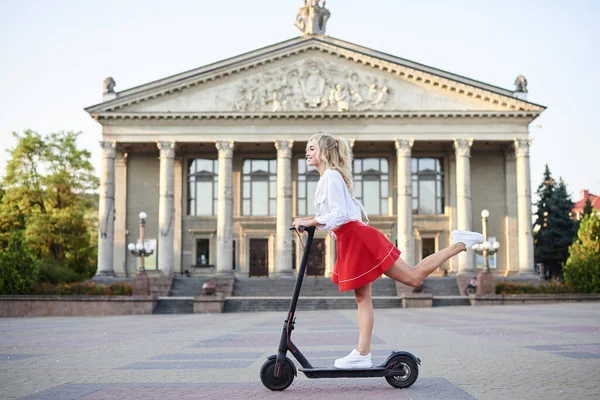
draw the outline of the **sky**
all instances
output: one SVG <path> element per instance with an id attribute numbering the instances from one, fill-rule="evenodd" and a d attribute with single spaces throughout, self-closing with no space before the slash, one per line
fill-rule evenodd
<path id="1" fill-rule="evenodd" d="M 102 82 L 108 75 L 114 78 L 120 91 L 292 38 L 301 34 L 293 24 L 302 0 L 172 0 L 168 1 L 136 0 L 52 0 L 0 0 L 0 176 L 4 174 L 8 156 L 5 151 L 15 145 L 11 133 L 31 129 L 43 134 L 64 130 L 81 131 L 79 145 L 91 151 L 93 165 L 99 172 L 101 128 L 83 109 L 101 101 Z M 563 177 L 574 201 L 579 200 L 582 188 L 600 195 L 600 130 L 596 124 L 600 83 L 597 77 L 600 63 L 600 1 L 592 0 L 461 0 L 330 0 L 325 3 L 331 13 L 326 32 L 331 36 L 436 68 L 511 90 L 516 76 L 523 73 L 528 81 L 528 100 L 549 108 L 530 125 L 532 191 L 542 182 L 544 166 L 547 162 L 555 178 Z"/>

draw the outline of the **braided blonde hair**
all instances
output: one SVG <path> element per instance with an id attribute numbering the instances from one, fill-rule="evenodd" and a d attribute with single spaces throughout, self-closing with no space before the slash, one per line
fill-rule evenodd
<path id="1" fill-rule="evenodd" d="M 352 170 L 353 162 L 353 156 L 351 148 L 347 140 L 340 137 L 335 137 L 326 133 L 319 132 L 311 137 L 307 144 L 307 148 L 311 143 L 316 147 L 318 160 L 324 162 L 327 169 L 334 169 L 340 173 L 352 197 L 354 195 Z"/>

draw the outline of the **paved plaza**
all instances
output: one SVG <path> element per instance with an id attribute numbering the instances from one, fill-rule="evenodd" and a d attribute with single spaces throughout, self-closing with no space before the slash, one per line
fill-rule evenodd
<path id="1" fill-rule="evenodd" d="M 377 309 L 372 353 L 376 363 L 382 362 L 391 350 L 408 350 L 422 359 L 419 380 L 409 389 L 394 389 L 382 378 L 309 380 L 301 373 L 285 392 L 271 392 L 263 387 L 259 378 L 259 370 L 266 357 L 275 352 L 284 316 L 281 312 L 204 315 L 167 315 L 100 317 L 11 318 L 0 319 L 0 398 L 5 399 L 210 399 L 404 399 L 599 399 L 600 393 L 600 303 L 578 303 L 522 306 L 452 307 L 421 309 Z M 315 366 L 331 366 L 334 359 L 349 352 L 355 344 L 357 336 L 356 314 L 354 310 L 298 312 L 294 340 Z"/>

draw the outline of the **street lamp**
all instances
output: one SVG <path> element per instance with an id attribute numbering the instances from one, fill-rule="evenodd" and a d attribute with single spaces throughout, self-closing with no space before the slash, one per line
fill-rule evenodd
<path id="1" fill-rule="evenodd" d="M 488 210 L 484 209 L 481 213 L 482 221 L 482 233 L 484 237 L 484 242 L 481 244 L 475 244 L 472 248 L 477 254 L 481 254 L 483 257 L 484 269 L 478 276 L 477 295 L 486 295 L 495 294 L 495 290 L 494 279 L 489 267 L 489 257 L 495 254 L 500 247 L 500 243 L 495 240 L 493 242 L 488 240 L 488 219 L 490 214 Z"/>
<path id="2" fill-rule="evenodd" d="M 128 250 L 139 259 L 139 265 L 137 273 L 134 278 L 133 289 L 134 295 L 150 295 L 149 279 L 145 269 L 145 258 L 153 254 L 155 250 L 145 243 L 145 229 L 147 214 L 143 211 L 139 213 L 140 224 L 139 229 L 139 241 L 136 243 L 128 243 Z"/>

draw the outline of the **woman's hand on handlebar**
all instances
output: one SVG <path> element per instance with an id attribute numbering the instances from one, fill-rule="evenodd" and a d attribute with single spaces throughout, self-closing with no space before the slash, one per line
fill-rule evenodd
<path id="1" fill-rule="evenodd" d="M 295 218 L 292 225 L 299 234 L 303 233 L 304 232 L 299 229 L 300 226 L 308 227 L 313 225 L 313 223 L 312 223 L 314 219 L 310 218 Z"/>

